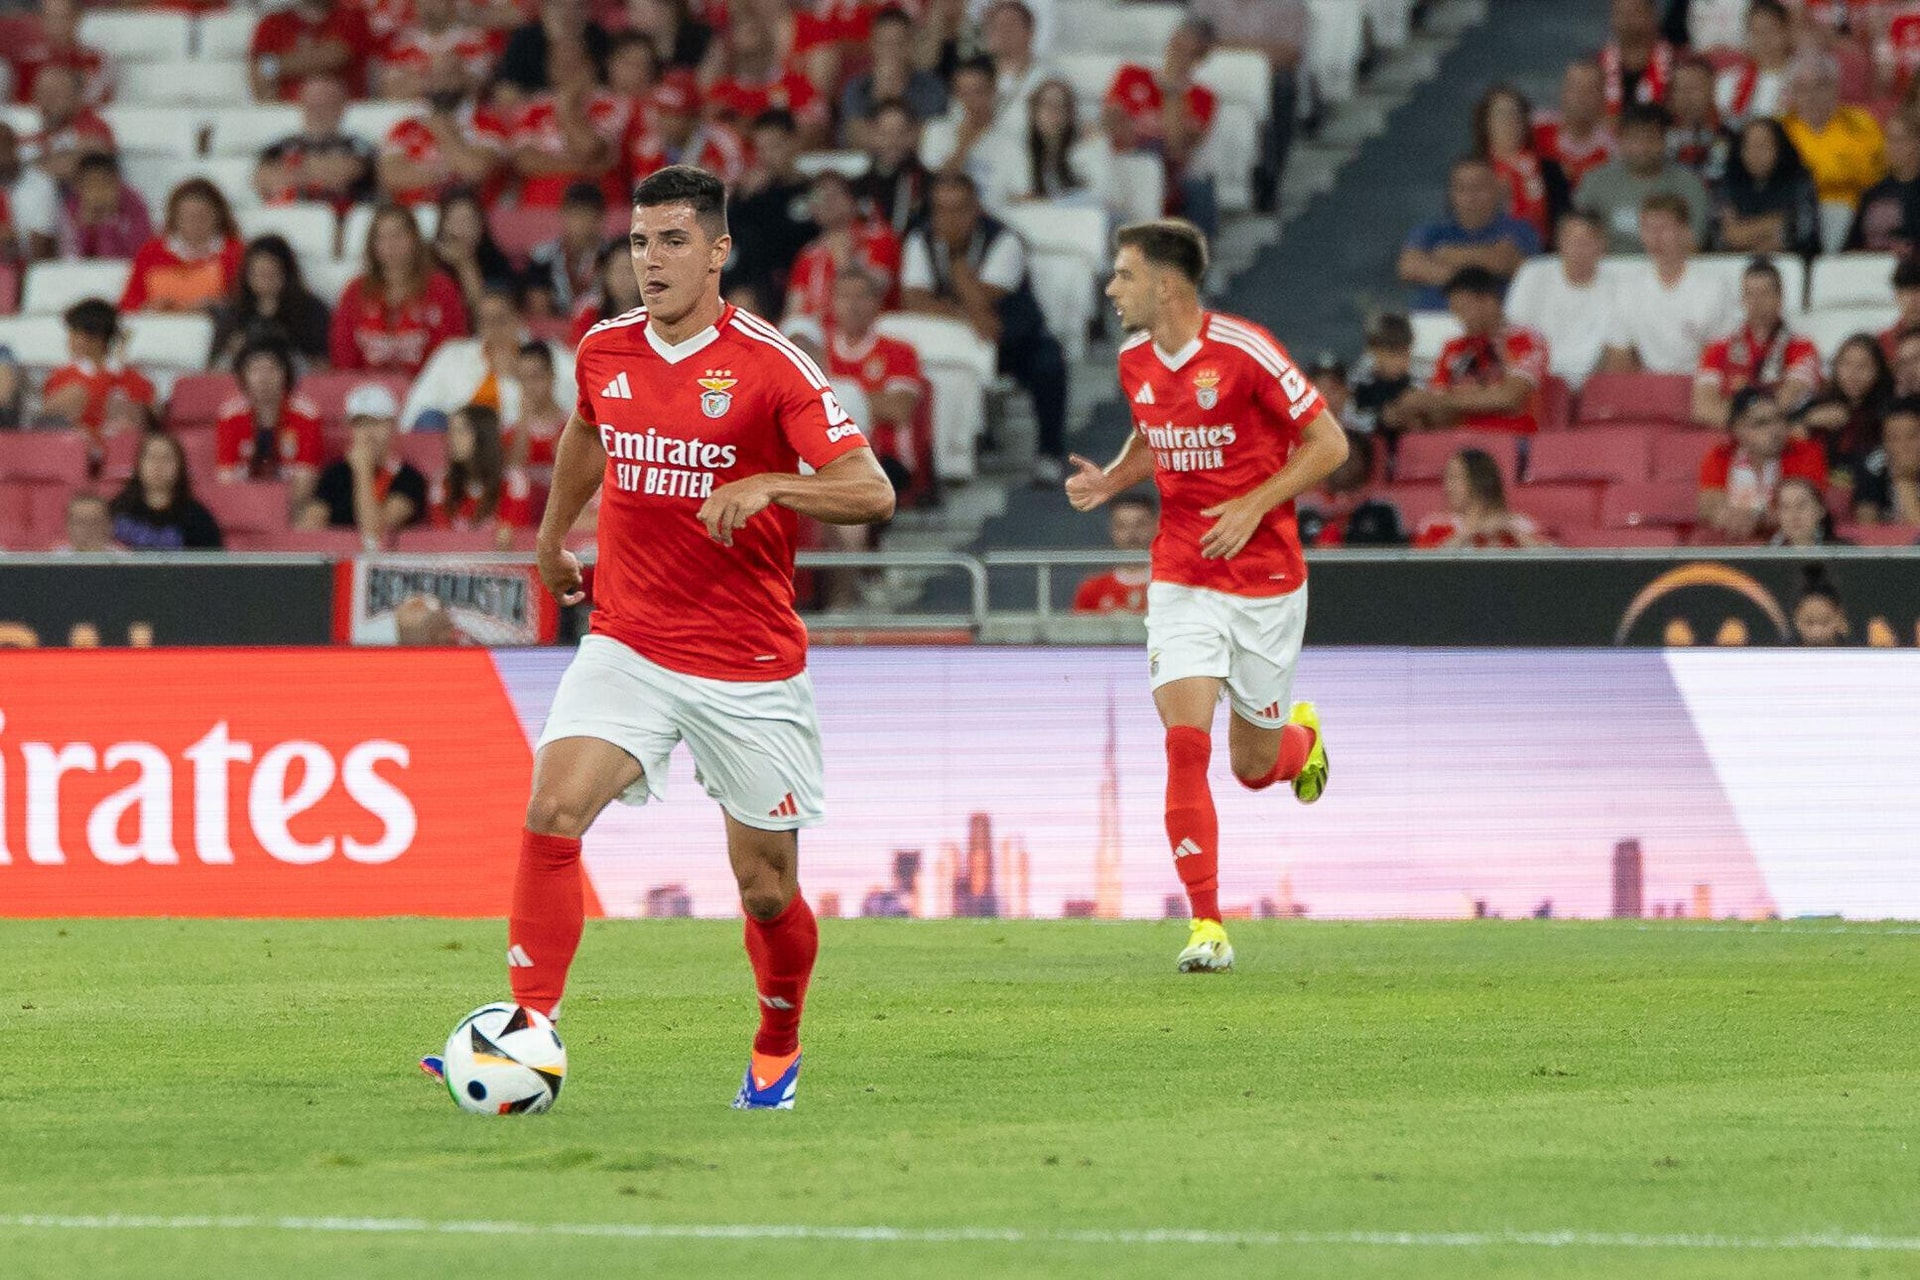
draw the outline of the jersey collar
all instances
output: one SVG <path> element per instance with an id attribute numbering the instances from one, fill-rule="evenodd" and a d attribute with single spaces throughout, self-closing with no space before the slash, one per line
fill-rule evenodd
<path id="1" fill-rule="evenodd" d="M 667 364 L 676 364 L 696 354 L 718 339 L 720 327 L 725 325 L 731 317 L 733 309 L 729 304 L 715 323 L 677 344 L 670 344 L 660 338 L 652 328 L 650 322 L 643 326 L 648 344 Z"/>
<path id="2" fill-rule="evenodd" d="M 1156 342 L 1149 339 L 1149 345 L 1155 355 L 1169 371 L 1177 371 L 1195 356 L 1201 349 L 1206 327 L 1204 320 L 1199 333 L 1178 351 L 1170 354 L 1161 349 Z"/>

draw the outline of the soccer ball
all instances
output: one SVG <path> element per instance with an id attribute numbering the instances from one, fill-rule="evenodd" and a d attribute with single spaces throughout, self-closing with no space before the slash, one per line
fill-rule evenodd
<path id="1" fill-rule="evenodd" d="M 444 1079 L 452 1099 L 462 1109 L 476 1114 L 501 1115 L 547 1111 L 556 1100 L 566 1073 L 566 1051 L 552 1023 L 545 1015 L 509 1002 L 498 1002 L 476 1009 L 461 1020 L 448 1039 L 444 1054 Z"/>

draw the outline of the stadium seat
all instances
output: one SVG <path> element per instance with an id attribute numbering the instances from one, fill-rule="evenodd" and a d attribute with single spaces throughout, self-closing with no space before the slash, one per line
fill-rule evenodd
<path id="1" fill-rule="evenodd" d="M 191 43 L 192 25 L 188 15 L 147 9 L 129 9 L 117 11 L 89 11 L 82 17 L 79 40 L 122 63 L 189 59 L 192 55 Z"/>
<path id="2" fill-rule="evenodd" d="M 1600 523 L 1607 528 L 1630 528 L 1645 525 L 1691 525 L 1697 517 L 1697 490 L 1693 481 L 1649 481 L 1640 483 L 1625 483 L 1606 486 L 1601 502 Z"/>
<path id="3" fill-rule="evenodd" d="M 1653 429 L 1638 426 L 1596 427 L 1582 432 L 1542 433 L 1529 442 L 1528 483 L 1579 481 L 1643 481 L 1652 477 Z"/>
<path id="4" fill-rule="evenodd" d="M 358 257 L 330 258 L 303 257 L 299 263 L 302 275 L 308 289 L 331 307 L 337 302 L 351 280 L 361 273 L 364 264 Z"/>
<path id="5" fill-rule="evenodd" d="M 283 236 L 298 256 L 335 256 L 339 227 L 337 215 L 331 206 L 317 202 L 298 202 L 239 210 L 237 215 L 244 237 L 250 240 L 262 234 L 273 233 Z"/>
<path id="6" fill-rule="evenodd" d="M 1253 51 L 1218 48 L 1197 68 L 1194 77 L 1196 83 L 1214 91 L 1221 103 L 1234 103 L 1247 109 L 1258 125 L 1264 126 L 1271 114 L 1272 103 L 1271 74 L 1267 57 Z M 1106 26 L 1132 26 L 1137 6 L 1126 11 L 1125 21 L 1120 23 L 1108 22 Z M 1163 47 L 1149 65 L 1159 66 Z"/>
<path id="7" fill-rule="evenodd" d="M 1102 272 L 1110 260 L 1106 213 L 1097 207 L 1067 204 L 1056 201 L 1037 201 L 1009 207 L 1001 217 L 1003 222 L 1017 232 L 1031 249 L 1073 254 L 1083 259 L 1094 273 Z"/>
<path id="8" fill-rule="evenodd" d="M 1411 36 L 1412 16 L 1415 5 L 1413 0 L 1366 0 L 1366 17 L 1376 43 L 1384 49 L 1398 49 L 1406 45 Z"/>
<path id="9" fill-rule="evenodd" d="M 560 218 L 558 209 L 507 207 L 493 209 L 489 219 L 495 241 L 507 256 L 518 264 L 525 264 L 531 248 L 559 236 Z"/>
<path id="10" fill-rule="evenodd" d="M 942 317 L 896 312 L 880 316 L 875 330 L 915 347 L 932 390 L 932 417 L 934 440 L 933 472 L 941 479 L 967 479 L 976 473 L 975 440 L 985 429 L 985 392 L 996 376 L 997 355 L 994 346 L 983 341 L 966 323 Z"/>
<path id="11" fill-rule="evenodd" d="M 1890 305 L 1893 299 L 1891 277 L 1898 256 L 1890 253 L 1845 253 L 1815 258 L 1811 267 L 1808 310 L 1820 310 L 1841 307 Z"/>
<path id="12" fill-rule="evenodd" d="M 1898 308 L 1890 303 L 1817 309 L 1798 319 L 1793 327 L 1812 341 L 1825 361 L 1830 361 L 1841 345 L 1855 334 L 1864 333 L 1875 338 L 1897 322 Z"/>
<path id="13" fill-rule="evenodd" d="M 1259 154 L 1259 125 L 1250 110 L 1240 103 L 1224 101 L 1219 104 L 1215 118 L 1204 142 L 1193 162 L 1197 172 L 1212 174 L 1214 181 L 1216 199 L 1221 213 L 1242 213 L 1252 208 L 1252 170 Z"/>
<path id="14" fill-rule="evenodd" d="M 1450 312 L 1442 310 L 1414 310 L 1409 316 L 1413 334 L 1412 359 L 1417 379 L 1431 368 L 1444 346 L 1464 331 L 1461 324 Z"/>
<path id="15" fill-rule="evenodd" d="M 1365 50 L 1364 10 L 1356 0 L 1309 0 L 1310 23 L 1305 61 L 1324 101 L 1335 104 L 1347 101 L 1356 92 L 1359 66 Z"/>
<path id="16" fill-rule="evenodd" d="M 129 105 L 122 103 L 103 107 L 99 113 L 112 130 L 117 148 L 124 160 L 127 155 L 161 155 L 186 159 L 199 155 L 201 135 L 206 126 L 207 114 L 202 108 L 181 106 Z"/>
<path id="17" fill-rule="evenodd" d="M 1905 547 L 1920 542 L 1920 526 L 1896 524 L 1845 524 L 1836 529 L 1837 534 L 1861 546 L 1878 547 Z"/>
<path id="18" fill-rule="evenodd" d="M 88 471 L 88 451 L 85 437 L 73 429 L 8 433 L 0 453 L 0 478 L 15 480 L 74 485 L 85 483 Z"/>
<path id="19" fill-rule="evenodd" d="M 1542 433 L 1565 431 L 1571 424 L 1573 411 L 1573 392 L 1568 383 L 1558 376 L 1549 375 L 1543 385 L 1539 407 L 1539 428 Z"/>
<path id="20" fill-rule="evenodd" d="M 810 179 L 823 172 L 833 171 L 855 180 L 865 173 L 869 165 L 868 157 L 864 152 L 856 150 L 816 150 L 801 154 L 795 158 L 795 168 Z"/>
<path id="21" fill-rule="evenodd" d="M 1697 484 L 1701 464 L 1706 455 L 1727 438 L 1723 432 L 1712 430 L 1691 430 L 1682 432 L 1664 431 L 1656 433 L 1652 439 L 1652 463 L 1650 478 L 1657 481 L 1673 481 Z"/>
<path id="22" fill-rule="evenodd" d="M 36 549 L 61 545 L 65 540 L 65 515 L 67 506 L 74 492 L 83 486 L 66 483 L 25 482 L 20 492 L 24 502 L 24 524 L 31 530 L 32 544 Z"/>
<path id="23" fill-rule="evenodd" d="M 357 557 L 364 549 L 360 533 L 354 529 L 295 530 L 287 529 L 265 530 L 248 528 L 236 530 L 225 539 L 229 548 L 237 551 L 327 555 L 345 559 Z"/>
<path id="24" fill-rule="evenodd" d="M 298 391 L 314 403 L 324 422 L 343 422 L 346 398 L 354 388 L 367 383 L 376 383 L 386 386 L 400 402 L 404 402 L 411 381 L 403 375 L 343 370 L 329 370 L 309 374 L 300 381 Z"/>
<path id="25" fill-rule="evenodd" d="M 49 261 L 35 263 L 27 271 L 21 309 L 24 314 L 58 316 L 75 303 L 88 298 L 98 298 L 117 304 L 127 284 L 131 262 L 115 259 Z"/>
<path id="26" fill-rule="evenodd" d="M 1557 535 L 1562 530 L 1579 530 L 1595 528 L 1600 524 L 1600 500 L 1605 485 L 1589 482 L 1523 484 L 1510 490 L 1507 495 L 1511 509 L 1529 516 L 1542 528 Z"/>
<path id="27" fill-rule="evenodd" d="M 1124 222 L 1146 220 L 1160 217 L 1165 207 L 1166 172 L 1163 162 L 1156 156 L 1140 153 L 1123 153 L 1112 156 L 1113 181 L 1116 189 L 1125 195 L 1127 203 L 1120 219 Z"/>
<path id="28" fill-rule="evenodd" d="M 393 550 L 403 553 L 436 554 L 496 554 L 498 550 L 493 531 L 420 528 L 411 528 L 400 531 Z"/>
<path id="29" fill-rule="evenodd" d="M 1450 459 L 1462 449 L 1479 448 L 1492 455 L 1499 467 L 1503 481 L 1510 486 L 1516 483 L 1518 474 L 1519 445 L 1518 436 L 1502 432 L 1441 431 L 1406 433 L 1399 442 L 1393 474 L 1397 483 L 1420 483 L 1439 482 Z"/>
<path id="30" fill-rule="evenodd" d="M 1058 339 L 1069 364 L 1076 364 L 1085 358 L 1090 325 L 1093 320 L 1098 282 L 1093 270 L 1077 253 L 1037 250 L 1029 255 L 1029 280 L 1049 331 Z"/>
<path id="31" fill-rule="evenodd" d="M 233 483 L 209 483 L 199 486 L 195 491 L 225 531 L 282 532 L 289 529 L 290 485 L 281 481 L 244 481 Z"/>
<path id="32" fill-rule="evenodd" d="M 122 67 L 117 84 L 117 101 L 124 106 L 162 105 L 239 105 L 250 100 L 251 91 L 245 61 L 215 61 L 201 59 L 192 61 L 140 62 Z"/>
<path id="33" fill-rule="evenodd" d="M 175 382 L 167 407 L 167 421 L 170 429 L 191 426 L 211 425 L 217 421 L 220 408 L 241 391 L 238 382 L 230 373 L 196 373 L 183 376 Z"/>
<path id="34" fill-rule="evenodd" d="M 244 216 L 248 210 L 258 208 L 264 203 L 253 182 L 258 159 L 245 156 L 218 156 L 198 159 L 193 162 L 194 172 L 212 181 L 224 194 L 237 215 Z"/>
<path id="35" fill-rule="evenodd" d="M 65 363 L 69 357 L 67 335 L 63 324 L 57 317 L 37 315 L 33 316 L 0 316 L 0 345 L 9 349 L 20 363 L 33 369 L 53 369 Z"/>
<path id="36" fill-rule="evenodd" d="M 1624 549 L 1633 548 L 1670 548 L 1680 545 L 1679 531 L 1675 527 L 1650 525 L 1626 528 L 1568 527 L 1556 531 L 1556 540 L 1563 546 L 1570 548 Z"/>
<path id="37" fill-rule="evenodd" d="M 102 479 L 118 482 L 130 476 L 134 470 L 144 433 L 130 430 L 114 430 L 104 438 L 104 456 L 101 468 Z"/>
<path id="38" fill-rule="evenodd" d="M 234 9 L 203 15 L 198 24 L 198 52 L 201 57 L 219 60 L 245 60 L 250 51 L 253 32 L 259 15 L 247 8 Z"/>
<path id="39" fill-rule="evenodd" d="M 1135 59 L 1108 51 L 1087 51 L 1060 54 L 1051 60 L 1056 73 L 1072 86 L 1082 117 L 1089 119 L 1097 118 L 1098 108 L 1120 67 Z M 1158 66 L 1160 53 L 1157 49 L 1151 56 L 1150 65 Z M 1123 24 L 1109 23 L 1110 27 Z"/>
<path id="40" fill-rule="evenodd" d="M 1126 5 L 1123 21 L 1111 5 L 1098 0 L 1065 0 L 1055 6 L 1055 54 L 1080 52 L 1112 55 L 1158 67 L 1170 34 L 1186 14 L 1181 5 L 1159 3 L 1134 3 Z"/>
<path id="41" fill-rule="evenodd" d="M 245 107 L 214 110 L 207 113 L 209 128 L 209 153 L 214 156 L 244 156 L 255 159 L 268 145 L 300 131 L 301 120 L 298 108 L 290 105 L 256 104 Z"/>
<path id="42" fill-rule="evenodd" d="M 129 316 L 125 322 L 128 334 L 125 358 L 132 363 L 142 365 L 162 365 L 184 370 L 200 370 L 206 367 L 210 355 L 214 328 L 212 320 L 205 315 L 144 312 Z"/>
<path id="43" fill-rule="evenodd" d="M 1381 488 L 1374 495 L 1393 504 L 1401 514 L 1403 527 L 1411 534 L 1417 531 L 1423 521 L 1429 517 L 1445 514 L 1449 509 L 1443 487 L 1437 483 L 1395 483 Z"/>
<path id="44" fill-rule="evenodd" d="M 214 427 L 208 426 L 185 426 L 169 431 L 180 444 L 187 463 L 188 472 L 197 484 L 210 484 L 215 481 L 217 469 L 217 437 Z"/>
<path id="45" fill-rule="evenodd" d="M 1844 199 L 1822 200 L 1819 205 L 1820 244 L 1822 253 L 1830 255 L 1838 253 L 1844 243 L 1854 217 L 1855 209 L 1852 201 Z"/>
<path id="46" fill-rule="evenodd" d="M 15 481 L 0 478 L 0 549 L 15 551 L 40 550 L 42 545 L 33 530 L 31 489 L 37 486 L 32 482 Z"/>
<path id="47" fill-rule="evenodd" d="M 410 432 L 395 435 L 394 447 L 399 456 L 422 473 L 430 482 L 442 475 L 447 467 L 446 436 L 439 432 Z"/>
<path id="48" fill-rule="evenodd" d="M 1779 270 L 1782 278 L 1783 312 L 1788 317 L 1797 317 L 1806 307 L 1806 268 L 1803 260 L 1795 254 L 1779 253 L 1764 256 Z M 1726 278 L 1737 291 L 1740 279 L 1755 255 L 1736 254 L 1704 254 L 1693 258 L 1692 264 L 1706 273 Z"/>
<path id="49" fill-rule="evenodd" d="M 382 144 L 395 125 L 402 121 L 423 114 L 420 104 L 412 102 L 365 101 L 349 104 L 343 117 L 342 128 L 344 132 L 367 139 L 377 147 Z"/>
<path id="50" fill-rule="evenodd" d="M 143 153 L 131 153 L 120 156 L 122 179 L 144 197 L 155 215 L 163 215 L 166 202 L 171 191 L 182 182 L 200 173 L 200 160 L 190 156 Z"/>
<path id="51" fill-rule="evenodd" d="M 1633 374 L 1596 374 L 1587 381 L 1578 400 L 1575 422 L 1580 425 L 1628 420 L 1639 421 L 1661 421 L 1689 425 L 1692 420 L 1692 378 L 1683 374 L 1671 375 L 1637 373 Z"/>

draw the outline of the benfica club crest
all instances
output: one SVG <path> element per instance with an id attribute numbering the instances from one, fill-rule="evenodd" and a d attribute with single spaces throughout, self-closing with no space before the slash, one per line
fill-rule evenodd
<path id="1" fill-rule="evenodd" d="M 737 379 L 726 376 L 712 376 L 730 371 L 709 371 L 709 376 L 697 380 L 704 390 L 701 399 L 701 408 L 704 415 L 710 418 L 720 418 L 728 412 L 731 404 L 730 389 L 737 383 Z"/>
<path id="2" fill-rule="evenodd" d="M 1211 410 L 1218 404 L 1220 376 L 1217 372 L 1210 369 L 1204 369 L 1196 373 L 1194 380 L 1196 401 L 1202 410 Z"/>

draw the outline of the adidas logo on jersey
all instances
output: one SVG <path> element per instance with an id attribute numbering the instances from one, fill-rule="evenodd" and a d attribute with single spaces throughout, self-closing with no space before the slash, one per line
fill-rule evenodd
<path id="1" fill-rule="evenodd" d="M 1143 383 L 1133 399 L 1133 403 L 1144 405 L 1154 405 L 1155 401 L 1150 383 Z"/>
<path id="2" fill-rule="evenodd" d="M 601 394 L 604 399 L 623 399 L 630 400 L 634 398 L 628 379 L 627 373 L 623 370 L 602 390 Z"/>

